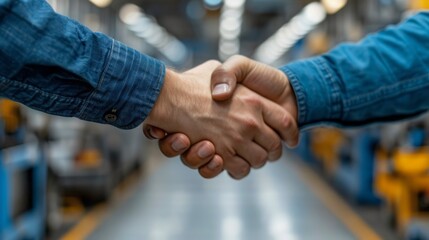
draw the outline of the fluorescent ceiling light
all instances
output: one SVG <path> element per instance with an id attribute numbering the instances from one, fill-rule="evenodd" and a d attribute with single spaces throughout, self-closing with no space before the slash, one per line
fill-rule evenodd
<path id="1" fill-rule="evenodd" d="M 347 0 L 321 0 L 321 2 L 327 13 L 332 14 L 336 13 L 337 12 L 343 8 L 347 3 Z"/>
<path id="2" fill-rule="evenodd" d="M 103 8 L 109 6 L 112 2 L 112 0 L 88 0 L 96 6 L 100 8 Z"/>
<path id="3" fill-rule="evenodd" d="M 141 19 L 142 15 L 142 14 L 139 7 L 137 5 L 131 4 L 126 4 L 121 8 L 119 13 L 119 17 L 125 24 L 132 25 L 136 23 Z"/>

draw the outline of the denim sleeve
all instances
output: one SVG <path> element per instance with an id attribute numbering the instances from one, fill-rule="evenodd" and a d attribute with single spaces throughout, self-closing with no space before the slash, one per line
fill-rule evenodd
<path id="1" fill-rule="evenodd" d="M 342 44 L 326 54 L 321 56 L 291 63 L 281 68 L 288 77 L 297 97 L 300 127 L 305 128 L 316 125 L 324 124 L 342 126 L 357 126 L 377 122 L 393 121 L 419 115 L 429 109 L 429 12 L 418 14 L 399 25 L 389 27 L 378 33 L 370 35 L 357 44 Z"/>
<path id="2" fill-rule="evenodd" d="M 55 13 L 45 0 L 0 0 L 0 95 L 22 103 L 37 110 L 56 115 L 74 117 L 94 122 L 111 124 L 117 127 L 127 129 L 138 126 L 150 112 L 162 88 L 165 72 L 164 64 L 150 57 L 146 56 L 103 34 L 93 32 L 79 23 L 68 18 Z"/>

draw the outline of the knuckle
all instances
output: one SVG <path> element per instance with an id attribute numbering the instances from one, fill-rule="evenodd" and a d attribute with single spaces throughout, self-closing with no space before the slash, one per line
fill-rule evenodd
<path id="1" fill-rule="evenodd" d="M 232 168 L 226 169 L 231 177 L 237 180 L 241 179 L 245 177 L 250 173 L 251 169 L 250 165 L 243 161 L 244 162 L 240 164 L 235 166 Z"/>
<path id="2" fill-rule="evenodd" d="M 249 174 L 251 169 L 250 170 L 250 166 L 246 164 L 244 164 L 237 169 L 237 175 L 241 178 L 239 179 L 243 178 Z"/>
<path id="3" fill-rule="evenodd" d="M 227 72 L 223 67 L 219 67 L 213 71 L 212 76 L 215 76 L 220 77 L 227 74 Z"/>
<path id="4" fill-rule="evenodd" d="M 227 147 L 227 149 L 226 149 L 228 154 L 227 156 L 231 157 L 236 155 L 236 152 L 234 148 L 235 147 L 242 144 L 246 144 L 245 143 L 244 135 L 239 133 L 239 132 L 234 133 L 236 134 L 231 135 L 230 140 L 231 138 L 231 146 Z M 234 147 L 232 146 L 233 144 L 234 146 Z"/>
<path id="5" fill-rule="evenodd" d="M 221 65 L 221 62 L 220 62 L 216 60 L 208 60 L 207 63 L 213 65 Z"/>
<path id="6" fill-rule="evenodd" d="M 255 119 L 251 117 L 244 119 L 242 125 L 243 123 L 244 128 L 247 130 L 255 130 L 259 128 L 259 122 Z"/>
<path id="7" fill-rule="evenodd" d="M 276 140 L 272 142 L 269 146 L 268 152 L 269 151 L 276 151 L 282 148 L 282 142 L 278 139 L 276 139 Z"/>
<path id="8" fill-rule="evenodd" d="M 221 155 L 224 161 L 228 162 L 232 160 L 236 154 L 236 152 L 233 146 L 228 144 L 224 146 L 219 146 L 221 147 L 217 148 L 217 154 Z M 231 137 L 231 141 L 236 142 L 242 142 L 243 140 L 242 136 L 239 134 L 235 134 Z"/>
<path id="9" fill-rule="evenodd" d="M 273 151 L 269 152 L 268 155 L 268 161 L 274 161 L 280 159 L 282 155 L 282 150 L 280 147 L 280 149 Z"/>
<path id="10" fill-rule="evenodd" d="M 286 114 L 282 116 L 281 121 L 281 125 L 284 129 L 288 129 L 292 127 L 293 125 L 292 119 L 288 114 L 287 116 Z"/>
<path id="11" fill-rule="evenodd" d="M 253 107 L 260 107 L 262 106 L 262 102 L 261 98 L 258 97 L 254 95 L 247 96 L 249 95 L 245 95 L 241 97 L 243 98 L 242 99 L 245 104 L 250 106 Z"/>
<path id="12" fill-rule="evenodd" d="M 269 158 L 271 159 L 268 159 L 268 161 L 273 162 L 279 160 L 281 156 L 281 154 L 275 154 L 277 155 L 273 155 Z"/>
<path id="13" fill-rule="evenodd" d="M 266 163 L 268 159 L 268 153 L 265 152 L 265 153 L 258 157 L 255 161 L 252 167 L 256 169 L 263 167 Z"/>
<path id="14" fill-rule="evenodd" d="M 234 55 L 230 57 L 229 60 L 230 61 L 241 61 L 246 60 L 246 57 L 245 57 L 241 55 Z"/>

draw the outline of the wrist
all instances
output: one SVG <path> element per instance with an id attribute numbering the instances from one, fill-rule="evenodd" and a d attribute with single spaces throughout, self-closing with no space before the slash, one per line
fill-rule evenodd
<path id="1" fill-rule="evenodd" d="M 298 107 L 298 121 L 300 128 L 305 128 L 319 124 L 323 122 L 328 122 L 340 118 L 342 109 L 341 95 L 339 89 L 339 82 L 334 71 L 329 67 L 329 63 L 322 57 L 316 57 L 291 63 L 281 68 L 281 69 L 287 76 L 295 94 Z"/>
<path id="2" fill-rule="evenodd" d="M 162 87 L 158 97 L 149 115 L 146 120 L 146 123 L 156 126 L 160 127 L 165 125 L 168 119 L 174 116 L 174 102 L 176 97 L 177 91 L 175 90 L 176 86 L 174 85 L 178 82 L 179 74 L 170 69 L 166 69 L 166 71 L 164 79 L 164 83 Z"/>
<path id="3" fill-rule="evenodd" d="M 201 112 L 201 108 L 205 109 L 206 106 L 209 106 L 212 101 L 210 95 L 210 91 L 209 86 L 205 86 L 206 84 L 191 73 L 179 73 L 172 71 L 174 70 L 167 69 L 165 75 L 164 84 L 157 100 L 148 118 L 146 119 L 146 123 L 162 129 L 169 133 L 192 129 L 192 124 L 193 120 L 204 117 L 206 111 Z"/>
<path id="4" fill-rule="evenodd" d="M 291 114 L 294 119 L 298 122 L 298 107 L 296 95 L 290 82 L 287 76 L 285 74 L 285 80 L 287 83 L 287 85 L 285 89 L 286 96 L 286 100 L 284 104 L 284 108 Z"/>

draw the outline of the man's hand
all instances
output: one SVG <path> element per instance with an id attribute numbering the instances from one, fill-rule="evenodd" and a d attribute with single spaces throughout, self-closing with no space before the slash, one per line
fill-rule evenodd
<path id="1" fill-rule="evenodd" d="M 265 97 L 274 101 L 291 113 L 291 118 L 296 121 L 297 117 L 297 111 L 296 98 L 287 78 L 282 72 L 276 69 L 241 56 L 234 56 L 216 69 L 212 75 L 212 82 L 211 86 L 213 99 L 219 101 L 223 101 L 231 97 L 235 89 L 237 82 L 242 84 Z M 164 130 L 148 125 L 144 125 L 145 136 L 153 138 L 160 139 L 159 144 L 161 151 L 167 156 L 174 156 L 181 155 L 183 162 L 187 165 L 195 168 L 199 168 L 200 175 L 206 178 L 211 178 L 217 176 L 221 171 L 221 167 L 224 160 L 215 154 L 215 147 L 211 142 L 206 140 L 196 143 L 190 149 L 190 141 L 186 135 L 179 133 L 171 134 L 166 136 Z M 291 148 L 298 143 L 298 137 L 299 131 L 292 126 L 281 129 L 282 137 Z"/>
<path id="2" fill-rule="evenodd" d="M 234 93 L 237 83 L 241 84 L 264 97 L 278 104 L 284 109 L 289 112 L 293 119 L 297 121 L 297 108 L 296 97 L 286 75 L 281 71 L 277 69 L 242 56 L 237 56 L 232 57 L 214 71 L 212 75 L 211 86 L 213 99 L 217 101 L 223 101 L 229 99 Z M 280 133 L 283 140 L 291 147 L 296 146 L 298 142 L 298 132 L 294 131 L 291 132 L 290 129 L 281 129 Z"/>
<path id="3" fill-rule="evenodd" d="M 159 97 L 151 113 L 144 123 L 154 127 L 145 130 L 146 135 L 151 132 L 152 137 L 160 137 L 164 134 L 161 129 L 168 133 L 184 132 L 187 136 L 174 134 L 161 141 L 161 148 L 166 155 L 172 156 L 174 152 L 186 151 L 187 144 L 197 143 L 193 149 L 183 153 L 182 158 L 185 164 L 192 168 L 199 168 L 201 175 L 210 177 L 213 173 L 204 171 L 211 167 L 215 169 L 214 174 L 218 174 L 221 170 L 223 158 L 223 168 L 228 171 L 231 176 L 237 179 L 243 178 L 249 173 L 250 167 L 258 168 L 264 165 L 268 158 L 277 159 L 281 156 L 282 149 L 280 139 L 274 129 L 278 131 L 290 129 L 295 129 L 296 133 L 287 133 L 297 136 L 297 128 L 296 123 L 291 115 L 282 107 L 244 87 L 240 86 L 236 87 L 235 93 L 229 100 L 221 102 L 214 102 L 211 97 L 209 80 L 214 69 L 220 66 L 219 62 L 210 61 L 182 74 L 179 74 L 169 71 L 166 77 L 164 85 Z M 209 158 L 213 161 L 206 165 L 200 160 Z M 216 149 L 217 156 L 211 151 Z M 281 136 L 287 136 L 285 131 Z"/>

